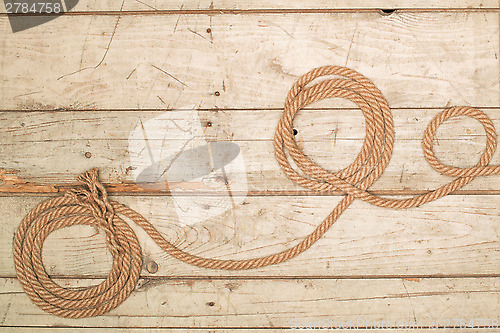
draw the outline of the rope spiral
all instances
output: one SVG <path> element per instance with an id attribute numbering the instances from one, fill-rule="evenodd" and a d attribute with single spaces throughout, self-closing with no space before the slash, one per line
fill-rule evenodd
<path id="1" fill-rule="evenodd" d="M 394 123 L 387 101 L 371 81 L 356 71 L 346 68 L 334 66 L 326 66 L 312 70 L 295 82 L 287 96 L 282 116 L 277 126 L 274 139 L 275 157 L 288 178 L 301 186 L 320 192 L 335 190 L 341 190 L 345 195 L 340 202 L 315 230 L 296 245 L 284 251 L 261 257 L 243 260 L 222 260 L 195 256 L 180 249 L 164 238 L 156 228 L 137 212 L 117 202 L 110 201 L 105 188 L 99 181 L 96 168 L 89 171 L 78 177 L 85 187 L 70 190 L 63 196 L 50 199 L 39 204 L 23 219 L 16 232 L 13 245 L 14 260 L 18 278 L 28 296 L 44 310 L 57 316 L 75 318 L 97 316 L 112 310 L 124 301 L 134 289 L 138 281 L 142 263 L 141 247 L 133 230 L 120 216 L 125 216 L 142 228 L 164 251 L 183 262 L 204 268 L 234 270 L 257 268 L 280 263 L 296 256 L 311 247 L 333 224 L 356 198 L 377 206 L 396 209 L 415 207 L 442 197 L 462 187 L 478 176 L 500 175 L 500 165 L 489 165 L 497 144 L 497 135 L 491 119 L 481 111 L 470 107 L 452 107 L 441 112 L 428 125 L 423 138 L 423 149 L 425 158 L 432 167 L 442 174 L 455 177 L 453 181 L 425 194 L 405 199 L 390 199 L 374 195 L 366 190 L 380 177 L 390 160 L 394 143 Z M 346 98 L 357 104 L 365 118 L 366 135 L 359 155 L 348 167 L 334 173 L 327 171 L 307 158 L 299 148 L 293 134 L 293 119 L 300 109 L 313 102 L 330 97 Z M 46 271 L 42 259 L 43 242 L 52 231 L 74 225 L 91 225 L 102 229 L 106 235 L 107 246 L 113 258 L 112 268 L 107 278 L 99 285 L 83 288 L 63 288 L 53 281 Z M 450 118 L 458 116 L 469 116 L 479 121 L 485 130 L 487 138 L 486 148 L 477 164 L 471 168 L 460 168 L 440 164 L 433 151 L 433 141 L 435 133 L 440 124 Z M 311 84 L 321 76 L 338 76 L 324 79 L 320 82 Z M 291 165 L 286 150 L 299 170 L 295 170 Z"/>

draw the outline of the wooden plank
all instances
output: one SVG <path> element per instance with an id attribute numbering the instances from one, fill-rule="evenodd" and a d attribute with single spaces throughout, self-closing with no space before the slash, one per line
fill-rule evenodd
<path id="1" fill-rule="evenodd" d="M 440 10 L 451 9 L 473 9 L 498 8 L 498 2 L 495 0 L 455 0 L 451 1 L 439 0 L 431 1 L 427 0 L 423 1 L 406 0 L 404 1 L 358 0 L 346 2 L 340 1 L 315 0 L 307 2 L 306 6 L 304 2 L 297 0 L 286 1 L 266 0 L 257 0 L 249 1 L 235 0 L 231 1 L 227 0 L 196 0 L 183 1 L 182 4 L 162 1 L 131 1 L 109 0 L 97 0 L 92 2 L 86 1 L 79 1 L 77 5 L 71 10 L 71 13 L 80 13 L 108 11 L 121 11 L 125 12 L 136 11 L 199 11 L 213 11 L 215 15 L 221 11 L 257 11 L 270 12 L 278 10 L 288 11 L 293 10 L 307 11 L 314 10 L 349 10 L 384 9 L 423 10 L 436 9 Z M 5 13 L 6 9 L 2 6 L 0 13 Z"/>
<path id="2" fill-rule="evenodd" d="M 0 192 L 7 193 L 29 192 L 42 193 L 52 192 L 75 183 L 76 176 L 87 169 L 98 166 L 102 178 L 114 193 L 169 193 L 163 183 L 153 188 L 135 184 L 141 182 L 139 166 L 157 163 L 168 156 L 175 156 L 185 143 L 195 137 L 192 147 L 203 146 L 206 141 L 231 142 L 239 147 L 241 161 L 225 174 L 233 193 L 298 195 L 304 189 L 287 179 L 275 159 L 272 141 L 275 127 L 281 114 L 280 110 L 165 111 L 81 112 L 0 112 L 0 121 L 5 128 L 0 135 Z M 425 160 L 421 145 L 421 139 L 426 126 L 439 111 L 431 109 L 393 109 L 396 137 L 394 152 L 390 163 L 382 176 L 370 189 L 386 194 L 413 194 L 435 188 L 450 181 L 450 177 L 444 176 L 432 169 Z M 340 110 L 302 110 L 296 120 L 297 142 L 314 161 L 332 171 L 338 170 L 353 162 L 361 147 L 365 136 L 363 115 L 357 109 Z M 481 125 L 473 119 L 464 117 L 446 121 L 437 132 L 436 155 L 446 164 L 463 167 L 474 165 L 485 147 L 485 136 Z M 206 186 L 206 180 L 199 178 L 180 183 L 174 179 L 163 177 L 161 181 L 168 180 L 172 191 L 193 194 L 221 193 L 221 186 Z M 500 189 L 500 176 L 477 177 L 459 193 L 497 193 Z M 498 109 L 484 109 L 500 129 L 500 114 Z M 150 158 L 143 150 L 146 144 L 151 146 L 157 157 Z M 185 135 L 173 125 L 193 130 L 192 135 Z M 498 149 L 490 164 L 500 164 L 500 153 Z M 144 125 L 147 130 L 147 143 L 142 135 Z M 225 185 L 222 192 L 228 191 Z"/>
<path id="3" fill-rule="evenodd" d="M 260 15 L 149 15 L 135 14 L 122 16 L 108 15 L 63 16 L 33 29 L 18 33 L 10 33 L 8 17 L 0 17 L 1 36 L 0 79 L 0 108 L 4 110 L 101 109 L 155 109 L 195 107 L 208 108 L 281 108 L 287 92 L 296 78 L 314 67 L 331 64 L 352 67 L 372 79 L 384 94 L 392 107 L 440 107 L 460 104 L 499 107 L 498 53 L 499 18 L 497 12 L 458 12 L 416 13 L 403 12 L 385 16 L 375 13 L 356 13 Z M 348 102 L 338 101 L 336 106 L 353 106 Z"/>
<path id="4" fill-rule="evenodd" d="M 155 261 L 159 268 L 155 276 L 186 276 L 201 277 L 214 276 L 237 277 L 251 276 L 270 277 L 325 277 L 460 276 L 497 276 L 500 268 L 499 236 L 500 196 L 488 195 L 461 196 L 455 195 L 409 210 L 392 210 L 375 207 L 360 201 L 355 201 L 324 236 L 308 250 L 297 257 L 282 264 L 248 271 L 223 271 L 202 269 L 182 263 L 166 254 L 141 230 L 131 223 L 139 237 L 145 262 Z M 339 201 L 339 197 L 312 196 L 276 197 L 233 197 L 233 202 L 226 198 L 202 197 L 119 197 L 114 199 L 125 204 L 140 213 L 173 243 L 188 252 L 206 257 L 245 259 L 278 252 L 291 247 L 308 234 L 322 221 Z M 79 226 L 56 231 L 50 235 L 44 246 L 44 260 L 47 271 L 57 276 L 106 277 L 113 261 L 106 249 L 104 234 L 90 227 Z M 41 199 L 36 197 L 0 197 L 0 205 L 3 209 L 0 218 L 0 276 L 15 277 L 12 255 L 12 237 L 20 221 Z M 143 274 L 150 275 L 147 271 L 143 269 Z"/>
<path id="5" fill-rule="evenodd" d="M 161 131 L 174 125 L 163 123 L 175 121 L 179 125 L 192 128 L 201 127 L 203 136 L 206 140 L 261 141 L 273 141 L 274 131 L 283 111 L 274 109 L 258 110 L 206 110 L 200 109 L 186 110 L 179 110 L 137 111 L 79 111 L 57 112 L 0 112 L 0 120 L 2 127 L 0 134 L 0 144 L 10 144 L 18 142 L 76 141 L 113 140 L 129 140 L 132 132 L 138 128 L 141 122 L 155 129 L 147 133 L 148 140 L 186 140 L 174 131 Z M 364 140 L 365 136 L 364 116 L 360 110 L 355 108 L 341 109 L 329 109 L 307 108 L 299 111 L 294 120 L 294 126 L 298 131 L 297 138 L 299 142 L 313 142 L 332 141 L 336 139 L 357 140 Z M 415 109 L 392 109 L 397 140 L 421 141 L 427 126 L 442 109 Z M 451 140 L 469 140 L 476 137 L 486 137 L 480 123 L 471 118 L 464 116 L 447 120 L 438 128 L 438 141 Z M 493 122 L 494 126 L 500 131 L 500 110 L 496 108 L 481 108 Z"/>
<path id="6" fill-rule="evenodd" d="M 3 325 L 16 326 L 25 326 L 108 327 L 166 327 L 175 328 L 186 327 L 215 328 L 242 327 L 285 328 L 315 326 L 340 326 L 344 323 L 353 327 L 370 328 L 380 327 L 384 328 L 433 327 L 436 322 L 441 329 L 453 325 L 455 319 L 478 323 L 480 319 L 498 320 L 498 309 L 499 278 L 468 279 L 420 279 L 414 280 L 395 279 L 287 280 L 172 280 L 166 279 L 142 280 L 140 285 L 122 305 L 109 313 L 99 317 L 73 320 L 48 315 L 32 303 L 23 293 L 19 283 L 14 279 L 0 279 L 2 291 L 0 298 Z M 63 281 L 65 285 L 82 285 L 99 281 L 70 280 Z"/>

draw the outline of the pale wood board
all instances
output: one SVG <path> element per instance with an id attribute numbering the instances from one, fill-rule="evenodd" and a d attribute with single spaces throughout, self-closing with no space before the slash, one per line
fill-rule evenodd
<path id="1" fill-rule="evenodd" d="M 244 271 L 209 270 L 185 264 L 165 253 L 140 229 L 130 222 L 139 237 L 145 262 L 154 261 L 160 266 L 155 276 L 240 276 L 278 277 L 283 276 L 365 277 L 390 276 L 497 276 L 499 271 L 499 236 L 500 196 L 486 195 L 454 195 L 413 209 L 403 210 L 391 210 L 375 207 L 360 201 L 354 202 L 324 236 L 308 250 L 297 257 L 279 265 Z M 190 253 L 207 257 L 245 259 L 278 252 L 296 244 L 322 221 L 339 201 L 341 197 L 309 196 L 233 198 L 240 204 L 217 215 L 210 206 L 231 207 L 226 198 L 196 196 L 192 198 L 191 208 L 186 214 L 176 209 L 176 205 L 183 205 L 177 197 L 122 197 L 113 198 L 137 211 L 152 223 L 169 241 Z M 104 233 L 86 225 L 56 231 L 50 235 L 44 246 L 44 258 L 47 271 L 51 274 L 69 276 L 106 277 L 111 267 L 112 258 L 106 249 Z M 0 217 L 1 235 L 0 260 L 0 276 L 15 277 L 12 256 L 12 238 L 21 218 L 44 198 L 24 197 L 0 197 L 3 213 Z M 200 203 L 208 208 L 195 209 Z M 150 275 L 144 268 L 143 274 Z"/>
<path id="2" fill-rule="evenodd" d="M 428 0 L 423 1 L 407 0 L 402 1 L 390 0 L 354 0 L 346 1 L 310 0 L 306 2 L 298 0 L 255 0 L 251 1 L 235 0 L 191 0 L 178 2 L 155 0 L 136 1 L 128 0 L 105 0 L 85 1 L 81 0 L 73 9 L 71 13 L 88 12 L 113 11 L 150 11 L 152 12 L 161 10 L 176 11 L 185 11 L 208 10 L 216 12 L 221 10 L 228 11 L 253 11 L 290 10 L 337 10 L 386 9 L 417 9 L 421 10 L 436 9 L 475 9 L 498 8 L 498 4 L 497 0 L 436 0 L 432 1 Z M 0 13 L 5 13 L 5 7 L 0 7 Z"/>
<path id="3" fill-rule="evenodd" d="M 453 195 L 411 210 L 386 210 L 356 200 L 329 231 L 308 251 L 281 265 L 241 272 L 199 269 L 169 257 L 136 226 L 145 263 L 155 261 L 159 267 L 157 274 L 142 270 L 140 283 L 126 302 L 105 316 L 72 321 L 47 314 L 31 303 L 15 277 L 12 256 L 12 238 L 21 218 L 41 201 L 75 184 L 75 175 L 97 166 L 116 200 L 140 212 L 177 246 L 201 256 L 244 259 L 272 253 L 291 247 L 316 227 L 341 198 L 340 193 L 312 194 L 285 178 L 273 156 L 272 138 L 286 94 L 296 78 L 316 66 L 332 64 L 351 67 L 373 80 L 393 109 L 396 131 L 395 152 L 385 173 L 370 190 L 389 197 L 421 193 L 451 181 L 433 170 L 424 159 L 420 141 L 425 127 L 444 106 L 469 105 L 485 110 L 498 128 L 500 121 L 499 2 L 490 0 L 446 1 L 295 1 L 182 1 L 81 1 L 72 12 L 34 29 L 12 34 L 4 7 L 0 6 L 0 212 L 0 331 L 111 331 L 141 332 L 172 331 L 216 332 L 251 331 L 274 332 L 276 327 L 289 328 L 292 319 L 307 323 L 364 319 L 424 324 L 417 332 L 435 332 L 428 326 L 440 319 L 440 332 L 496 332 L 499 328 L 449 329 L 446 320 L 499 319 L 499 256 L 500 176 L 481 177 Z M 196 112 L 203 130 L 203 140 L 236 143 L 245 161 L 240 173 L 230 174 L 231 200 L 222 189 L 207 188 L 203 182 L 171 184 L 174 190 L 140 188 L 131 171 L 129 134 L 139 123 L 171 112 Z M 317 163 L 332 171 L 346 166 L 354 160 L 364 138 L 363 117 L 351 102 L 336 99 L 319 102 L 300 112 L 296 120 L 298 145 Z M 103 233 L 91 227 L 74 227 L 54 232 L 45 242 L 43 256 L 47 271 L 63 285 L 80 286 L 97 283 L 108 274 L 111 262 Z M 485 137 L 479 123 L 463 118 L 445 123 L 439 130 L 435 148 L 441 161 L 456 166 L 472 166 L 484 147 Z M 177 136 L 157 132 L 148 140 L 170 144 L 180 141 Z M 394 324 L 387 332 L 411 332 Z M 402 9 L 385 16 L 378 8 Z M 500 164 L 500 152 L 496 152 L 491 164 Z M 229 206 L 228 211 L 215 213 L 213 208 Z M 241 178 L 246 178 L 247 188 L 237 187 Z M 186 203 L 193 207 L 181 213 Z"/>
<path id="4" fill-rule="evenodd" d="M 120 193 L 156 193 L 153 189 L 134 185 L 136 180 L 131 168 L 137 166 L 131 158 L 130 147 L 135 145 L 129 141 L 132 132 L 141 124 L 173 113 L 181 119 L 186 114 L 195 114 L 203 130 L 200 141 L 213 141 L 232 142 L 240 147 L 243 165 L 227 177 L 234 193 L 242 192 L 233 183 L 245 177 L 248 187 L 243 193 L 293 194 L 305 190 L 287 179 L 274 157 L 273 139 L 275 127 L 283 111 L 277 110 L 185 111 L 122 111 L 110 112 L 106 111 L 50 112 L 0 112 L 0 120 L 5 127 L 0 136 L 0 154 L 4 157 L 0 164 L 0 192 L 54 192 L 57 186 L 74 184 L 77 174 L 98 165 L 102 179 Z M 382 176 L 370 189 L 377 191 L 407 193 L 432 189 L 449 182 L 451 178 L 440 174 L 431 167 L 424 158 L 421 142 L 424 131 L 428 124 L 440 111 L 432 109 L 398 109 L 393 111 L 396 133 L 394 152 L 390 163 Z M 361 111 L 353 109 L 338 110 L 304 110 L 299 113 L 295 122 L 298 132 L 296 140 L 310 158 L 331 171 L 339 170 L 352 163 L 360 150 L 365 136 L 364 120 Z M 475 164 L 484 150 L 486 139 L 482 126 L 472 118 L 460 117 L 445 122 L 438 130 L 435 150 L 438 157 L 445 164 L 461 167 L 469 167 Z M 500 191 L 500 176 L 479 177 L 463 189 L 466 191 Z M 207 187 L 198 179 L 186 184 L 170 185 L 178 193 L 189 187 L 189 194 L 216 193 L 221 189 Z M 148 137 L 149 142 L 167 142 L 178 139 L 176 133 L 165 131 L 152 131 Z M 500 113 L 498 109 L 483 109 L 500 129 Z M 496 151 L 490 164 L 500 164 L 500 150 Z M 167 192 L 165 187 L 158 186 L 157 191 Z"/>
<path id="5" fill-rule="evenodd" d="M 313 325 L 327 321 L 331 323 L 363 320 L 369 322 L 383 321 L 395 329 L 400 324 L 420 323 L 427 328 L 437 321 L 443 326 L 448 319 L 464 319 L 468 321 L 480 319 L 498 319 L 499 282 L 497 278 L 447 279 L 418 279 L 414 280 L 396 279 L 333 279 L 225 280 L 173 280 L 167 279 L 141 280 L 137 289 L 121 306 L 100 317 L 75 320 L 60 318 L 46 314 L 29 300 L 16 279 L 0 279 L 4 293 L 0 294 L 3 325 L 27 326 L 34 325 L 40 326 L 113 327 L 220 327 L 265 328 Z M 67 285 L 80 286 L 100 282 L 95 280 L 65 280 L 57 282 Z"/>
<path id="6" fill-rule="evenodd" d="M 345 65 L 357 70 L 373 80 L 393 107 L 443 107 L 447 105 L 499 106 L 499 16 L 497 12 L 396 13 L 387 17 L 374 13 L 293 14 L 273 15 L 139 15 L 97 15 L 63 16 L 34 29 L 11 34 L 7 17 L 0 18 L 0 81 L 0 110 L 98 109 L 203 108 L 281 108 L 287 92 L 296 78 L 315 67 L 323 65 Z M 352 105 L 338 100 L 337 106 Z"/>

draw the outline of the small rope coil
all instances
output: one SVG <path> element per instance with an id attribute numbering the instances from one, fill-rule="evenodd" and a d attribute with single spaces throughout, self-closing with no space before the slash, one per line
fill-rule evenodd
<path id="1" fill-rule="evenodd" d="M 406 199 L 390 199 L 371 194 L 367 189 L 380 177 L 391 158 L 394 142 L 394 123 L 387 101 L 371 81 L 356 71 L 344 67 L 326 66 L 312 70 L 300 78 L 292 87 L 286 98 L 284 111 L 276 129 L 274 141 L 275 157 L 288 178 L 302 186 L 318 192 L 338 190 L 346 194 L 340 202 L 315 230 L 296 245 L 284 251 L 261 257 L 243 260 L 224 260 L 200 257 L 188 253 L 176 247 L 142 216 L 124 205 L 109 200 L 105 187 L 99 182 L 97 169 L 93 169 L 84 173 L 78 178 L 85 186 L 68 191 L 65 195 L 44 201 L 27 214 L 17 229 L 13 244 L 14 262 L 18 278 L 30 299 L 45 311 L 61 317 L 77 318 L 97 316 L 112 310 L 124 301 L 134 289 L 138 281 L 142 263 L 141 247 L 134 232 L 119 215 L 129 218 L 146 232 L 164 251 L 182 261 L 192 265 L 214 269 L 239 270 L 257 268 L 280 263 L 296 256 L 311 247 L 333 224 L 356 198 L 377 206 L 396 209 L 415 207 L 442 197 L 462 187 L 478 176 L 500 175 L 500 165 L 488 165 L 496 149 L 496 131 L 490 118 L 481 111 L 470 107 L 452 107 L 441 112 L 428 125 L 423 138 L 423 149 L 425 158 L 432 167 L 442 174 L 457 178 L 449 183 L 425 194 Z M 357 104 L 365 118 L 366 135 L 360 153 L 352 164 L 337 172 L 329 172 L 313 162 L 299 149 L 293 133 L 293 119 L 299 110 L 309 104 L 322 99 L 332 97 L 346 98 Z M 99 285 L 83 288 L 63 288 L 53 281 L 46 271 L 42 259 L 42 249 L 44 241 L 51 232 L 74 225 L 92 225 L 105 231 L 108 248 L 113 258 L 112 268 L 107 278 Z M 450 118 L 458 116 L 469 116 L 479 121 L 485 130 L 487 138 L 486 148 L 475 167 L 461 168 L 440 164 L 433 151 L 433 141 L 435 133 L 440 124 Z M 340 76 L 340 78 L 327 78 L 315 84 L 311 83 L 322 76 Z M 295 170 L 291 165 L 286 150 L 299 170 Z"/>

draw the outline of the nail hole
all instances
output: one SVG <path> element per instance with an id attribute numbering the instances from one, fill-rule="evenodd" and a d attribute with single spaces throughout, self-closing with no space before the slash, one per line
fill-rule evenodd
<path id="1" fill-rule="evenodd" d="M 211 33 L 212 32 L 211 28 L 207 28 L 206 31 L 207 33 Z"/>
<path id="2" fill-rule="evenodd" d="M 293 134 L 296 135 L 298 134 L 298 131 L 295 129 L 293 129 Z"/>
<path id="3" fill-rule="evenodd" d="M 215 303 L 214 302 L 210 302 L 206 304 L 211 307 L 215 305 Z"/>
<path id="4" fill-rule="evenodd" d="M 212 127 L 212 123 L 210 121 L 206 123 L 207 128 L 208 127 Z"/>
<path id="5" fill-rule="evenodd" d="M 25 125 L 25 123 L 22 122 L 21 125 L 23 128 Z"/>
<path id="6" fill-rule="evenodd" d="M 381 9 L 380 11 L 381 15 L 387 16 L 390 15 L 396 11 L 395 9 Z"/>
<path id="7" fill-rule="evenodd" d="M 149 273 L 153 274 L 157 272 L 158 272 L 158 264 L 154 261 L 149 261 L 146 265 L 146 269 Z"/>
<path id="8" fill-rule="evenodd" d="M 93 155 L 89 152 L 87 152 L 84 154 L 86 158 L 91 158 L 92 156 Z"/>
<path id="9" fill-rule="evenodd" d="M 220 96 L 220 92 L 218 91 L 216 91 L 215 94 L 215 96 Z"/>

